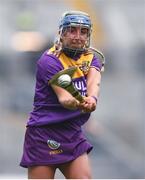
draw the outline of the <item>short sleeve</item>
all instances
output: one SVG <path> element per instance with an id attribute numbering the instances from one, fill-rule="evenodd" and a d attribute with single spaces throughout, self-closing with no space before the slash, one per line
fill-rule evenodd
<path id="1" fill-rule="evenodd" d="M 58 58 L 53 55 L 50 55 L 44 54 L 39 60 L 37 64 L 37 68 L 39 72 L 39 73 L 45 82 L 48 82 L 52 77 L 53 76 L 57 73 L 63 69 L 63 67 Z"/>
<path id="2" fill-rule="evenodd" d="M 101 71 L 102 65 L 99 59 L 94 55 L 93 59 L 91 63 L 90 67 L 94 67 L 97 71 Z"/>

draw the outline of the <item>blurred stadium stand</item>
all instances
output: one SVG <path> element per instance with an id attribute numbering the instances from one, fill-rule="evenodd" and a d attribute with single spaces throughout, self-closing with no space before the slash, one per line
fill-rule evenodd
<path id="1" fill-rule="evenodd" d="M 45 49 L 51 46 L 57 32 L 59 20 L 61 15 L 64 11 L 77 9 L 84 10 L 92 15 L 93 22 L 95 30 L 92 40 L 92 45 L 104 52 L 106 59 L 106 64 L 105 71 L 102 77 L 101 91 L 98 108 L 92 115 L 89 121 L 85 126 L 88 138 L 94 145 L 94 151 L 90 154 L 93 172 L 93 178 L 110 179 L 116 178 L 119 179 L 136 179 L 145 178 L 145 142 L 144 138 L 145 132 L 145 113 L 144 109 L 145 105 L 145 79 L 145 18 L 144 16 L 145 0 L 106 0 L 80 0 L 77 6 L 75 0 L 66 1 L 64 0 L 12 0 L 1 0 L 0 3 L 0 89 L 0 144 L 0 178 L 9 177 L 26 177 L 26 170 L 18 167 L 21 156 L 26 121 L 31 110 L 35 85 L 35 63 Z M 64 178 L 58 172 L 57 177 Z M 20 36 L 19 32 L 26 33 Z M 29 36 L 28 40 L 24 38 Z"/>

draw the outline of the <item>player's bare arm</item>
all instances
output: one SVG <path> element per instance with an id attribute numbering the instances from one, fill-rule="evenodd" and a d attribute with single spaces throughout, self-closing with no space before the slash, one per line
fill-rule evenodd
<path id="1" fill-rule="evenodd" d="M 57 96 L 59 101 L 65 108 L 70 109 L 77 109 L 77 108 L 79 104 L 79 103 L 69 92 L 62 88 L 58 86 L 54 85 L 52 85 L 52 87 Z"/>
<path id="2" fill-rule="evenodd" d="M 85 112 L 91 112 L 95 110 L 97 105 L 97 100 L 99 96 L 100 85 L 101 77 L 101 73 L 94 68 L 92 66 L 92 69 L 91 67 L 87 76 L 87 97 L 84 97 L 85 102 L 82 104 L 82 108 L 84 111 Z"/>
<path id="3" fill-rule="evenodd" d="M 91 67 L 87 76 L 87 96 L 94 96 L 98 98 L 99 96 L 100 87 L 101 77 L 101 73 L 95 69 L 96 68 Z"/>

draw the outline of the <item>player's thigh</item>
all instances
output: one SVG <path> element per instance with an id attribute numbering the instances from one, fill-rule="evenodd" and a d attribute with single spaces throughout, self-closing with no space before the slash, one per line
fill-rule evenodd
<path id="1" fill-rule="evenodd" d="M 55 166 L 31 166 L 33 167 L 29 167 L 28 170 L 28 179 L 53 179 L 55 174 L 56 168 Z"/>
<path id="2" fill-rule="evenodd" d="M 91 169 L 90 164 L 87 153 L 84 154 L 80 156 L 76 159 L 68 163 L 66 163 L 60 166 L 59 168 L 66 178 L 71 179 L 79 179 L 77 178 L 84 179 L 91 179 Z"/>

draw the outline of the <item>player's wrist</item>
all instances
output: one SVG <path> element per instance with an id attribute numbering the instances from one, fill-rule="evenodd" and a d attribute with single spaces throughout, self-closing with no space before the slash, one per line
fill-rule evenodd
<path id="1" fill-rule="evenodd" d="M 95 96 L 91 96 L 96 102 L 97 103 L 98 102 L 98 98 Z"/>

